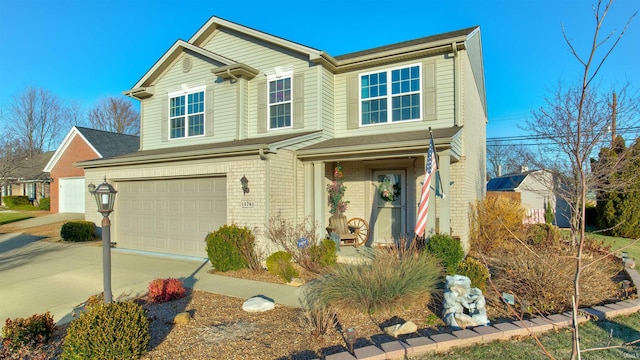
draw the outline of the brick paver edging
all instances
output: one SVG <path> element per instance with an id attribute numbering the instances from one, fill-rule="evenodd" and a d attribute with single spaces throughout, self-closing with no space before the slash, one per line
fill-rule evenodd
<path id="1" fill-rule="evenodd" d="M 383 343 L 379 347 L 371 345 L 361 348 L 354 349 L 354 354 L 343 352 L 325 356 L 325 360 L 375 360 L 402 359 L 409 355 L 414 356 L 434 352 L 443 352 L 455 347 L 460 347 L 484 343 L 496 340 L 507 340 L 515 336 L 526 336 L 532 333 L 537 335 L 551 330 L 570 326 L 572 322 L 571 312 L 526 320 L 495 324 L 490 326 L 482 326 L 469 329 L 454 331 L 450 334 L 444 333 Z M 592 308 L 582 308 L 578 317 L 580 323 L 588 321 L 590 315 L 600 319 L 610 319 L 618 316 L 627 315 L 640 311 L 640 298 L 600 306 L 596 306 Z M 636 269 L 624 268 L 637 290 L 640 285 L 640 275 Z"/>

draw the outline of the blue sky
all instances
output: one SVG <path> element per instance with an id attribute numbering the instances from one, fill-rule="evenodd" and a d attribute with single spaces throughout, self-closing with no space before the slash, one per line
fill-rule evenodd
<path id="1" fill-rule="evenodd" d="M 543 105 L 544 98 L 559 80 L 573 81 L 579 76 L 580 66 L 569 52 L 562 36 L 562 23 L 582 55 L 587 56 L 594 22 L 592 6 L 597 0 L 478 0 L 332 1 L 194 1 L 64 0 L 3 0 L 0 10 L 0 106 L 6 110 L 11 97 L 30 85 L 44 88 L 66 101 L 75 101 L 90 109 L 99 98 L 119 95 L 133 85 L 177 39 L 187 40 L 213 15 L 327 52 L 333 56 L 477 25 L 481 25 L 489 118 L 488 137 L 522 135 L 516 125 L 534 109 Z M 609 90 L 629 80 L 637 90 L 640 86 L 640 15 L 634 19 L 621 43 L 601 71 L 600 83 Z M 607 16 L 603 33 L 620 32 L 629 17 L 640 8 L 639 0 L 617 0 Z"/>

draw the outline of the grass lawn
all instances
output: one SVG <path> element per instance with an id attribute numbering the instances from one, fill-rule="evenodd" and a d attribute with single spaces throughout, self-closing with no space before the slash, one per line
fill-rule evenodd
<path id="1" fill-rule="evenodd" d="M 30 218 L 34 217 L 33 216 L 28 214 L 22 213 L 8 213 L 2 212 L 4 213 L 0 213 L 0 225 L 14 222 Z"/>
<path id="2" fill-rule="evenodd" d="M 608 236 L 597 234 L 591 234 L 589 235 L 603 240 L 607 244 L 611 245 L 611 249 L 616 250 L 628 245 L 634 242 L 634 239 L 623 238 Z M 625 251 L 628 253 L 628 257 L 635 259 L 636 263 L 640 263 L 640 240 L 634 244 L 621 251 Z"/>
<path id="3" fill-rule="evenodd" d="M 517 340 L 494 342 L 488 344 L 476 345 L 440 354 L 431 354 L 412 358 L 416 360 L 437 359 L 516 359 L 535 360 L 548 358 L 532 338 L 517 341 Z M 619 317 L 613 320 L 591 321 L 581 325 L 580 330 L 581 346 L 582 350 L 599 347 L 612 346 L 640 339 L 640 312 L 632 315 Z M 539 338 L 551 355 L 558 359 L 566 359 L 570 357 L 571 347 L 571 333 L 569 329 L 564 329 L 560 331 L 547 333 Z M 640 359 L 640 342 L 633 346 L 602 351 L 582 352 L 582 359 Z"/>

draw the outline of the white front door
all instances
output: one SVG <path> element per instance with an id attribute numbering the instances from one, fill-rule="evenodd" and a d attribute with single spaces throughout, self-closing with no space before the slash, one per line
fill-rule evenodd
<path id="1" fill-rule="evenodd" d="M 380 243 L 391 243 L 395 240 L 397 240 L 406 233 L 406 170 L 385 170 L 383 171 L 374 171 L 372 180 L 375 187 L 373 203 L 373 223 L 372 227 L 373 237 L 373 244 Z"/>

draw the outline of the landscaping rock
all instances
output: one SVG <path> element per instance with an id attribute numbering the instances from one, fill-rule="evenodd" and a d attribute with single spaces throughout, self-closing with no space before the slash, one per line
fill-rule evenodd
<path id="1" fill-rule="evenodd" d="M 187 324 L 192 320 L 192 318 L 189 312 L 184 312 L 177 314 L 174 318 L 173 323 L 178 325 Z"/>
<path id="2" fill-rule="evenodd" d="M 274 309 L 276 303 L 271 299 L 261 296 L 255 296 L 250 298 L 243 303 L 242 310 L 249 312 L 262 312 Z"/>
<path id="3" fill-rule="evenodd" d="M 623 262 L 624 266 L 631 269 L 635 268 L 636 264 L 634 260 L 635 259 L 629 258 L 623 258 Z"/>
<path id="4" fill-rule="evenodd" d="M 389 334 L 389 335 L 397 338 L 397 336 L 402 335 L 413 333 L 417 331 L 417 326 L 414 322 L 408 321 L 403 324 L 399 324 L 391 326 L 384 328 L 385 333 Z"/>
<path id="5" fill-rule="evenodd" d="M 304 285 L 305 281 L 301 278 L 294 278 L 287 284 L 291 286 L 298 287 Z"/>
<path id="6" fill-rule="evenodd" d="M 480 289 L 470 287 L 471 282 L 468 277 L 460 275 L 454 275 L 452 276 L 446 276 L 446 283 L 443 306 L 443 319 L 446 324 L 455 329 L 464 329 L 468 327 L 482 325 L 488 325 L 489 321 L 486 314 L 486 301 Z"/>

